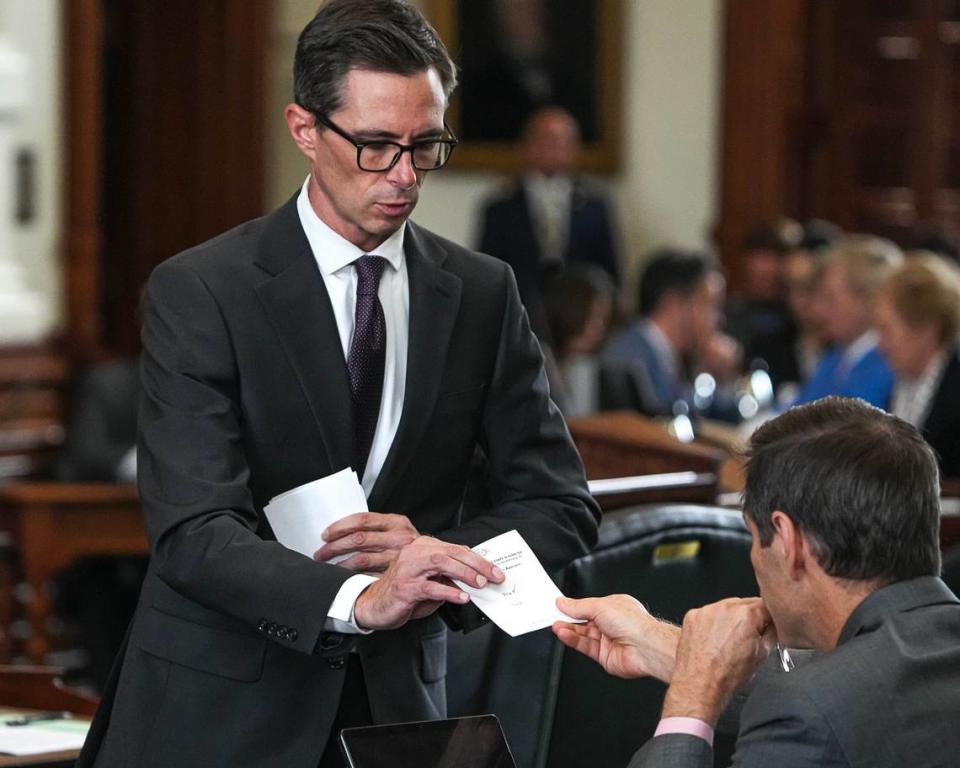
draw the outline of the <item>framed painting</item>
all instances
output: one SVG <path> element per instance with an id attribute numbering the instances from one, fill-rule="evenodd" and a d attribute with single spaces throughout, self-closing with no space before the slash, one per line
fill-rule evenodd
<path id="1" fill-rule="evenodd" d="M 611 173 L 618 169 L 620 156 L 621 48 L 622 0 L 430 0 L 425 4 L 429 17 L 448 48 L 459 70 L 459 84 L 450 106 L 449 123 L 462 142 L 451 159 L 451 168 L 515 171 L 522 167 L 519 141 L 526 118 L 540 106 L 553 105 L 565 108 L 577 119 L 582 135 L 581 167 L 590 172 Z"/>

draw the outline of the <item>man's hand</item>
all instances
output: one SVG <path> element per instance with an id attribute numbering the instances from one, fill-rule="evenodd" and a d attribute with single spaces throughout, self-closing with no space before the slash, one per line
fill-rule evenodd
<path id="1" fill-rule="evenodd" d="M 563 597 L 557 599 L 557 607 L 569 617 L 588 620 L 586 624 L 554 623 L 553 631 L 561 642 L 593 659 L 608 673 L 623 678 L 653 676 L 667 683 L 671 678 L 680 631 L 678 627 L 656 619 L 650 615 L 641 603 L 627 595 L 613 595 L 608 597 L 577 600 Z"/>
<path id="2" fill-rule="evenodd" d="M 403 625 L 412 619 L 422 618 L 432 613 L 444 602 L 463 604 L 469 600 L 469 596 L 448 581 L 454 578 L 481 589 L 489 582 L 500 583 L 505 577 L 498 568 L 466 547 L 441 541 L 428 536 L 420 536 L 402 548 L 386 569 L 381 578 L 366 588 L 357 599 L 354 609 L 354 619 L 359 628 L 376 630 L 392 629 Z"/>
<path id="3" fill-rule="evenodd" d="M 733 598 L 687 612 L 684 620 L 673 678 L 664 703 L 663 716 L 694 717 L 715 725 L 728 700 L 735 690 L 748 681 L 775 644 L 776 640 L 770 616 L 760 598 Z"/>
<path id="4" fill-rule="evenodd" d="M 337 556 L 349 553 L 356 553 L 337 565 L 359 572 L 382 572 L 395 560 L 401 549 L 418 537 L 419 533 L 407 517 L 401 515 L 370 512 L 363 512 L 347 516 L 330 525 L 322 534 L 326 544 L 314 553 L 314 559 L 325 561 Z"/>
<path id="5" fill-rule="evenodd" d="M 711 374 L 721 383 L 730 381 L 736 378 L 741 369 L 743 356 L 743 347 L 732 337 L 717 331 L 702 343 L 697 350 L 697 362 L 704 371 Z"/>

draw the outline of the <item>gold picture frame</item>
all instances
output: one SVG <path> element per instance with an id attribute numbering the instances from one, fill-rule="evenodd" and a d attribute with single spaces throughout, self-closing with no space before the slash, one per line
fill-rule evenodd
<path id="1" fill-rule="evenodd" d="M 583 135 L 580 168 L 591 173 L 611 174 L 619 171 L 621 152 L 620 120 L 623 11 L 621 0 L 428 0 L 426 11 L 457 65 L 461 81 L 451 101 L 447 120 L 461 141 L 449 162 L 452 169 L 515 172 L 523 168 L 518 128 L 537 102 L 530 92 L 548 95 L 538 103 L 555 103 L 567 109 L 579 120 Z M 522 52 L 533 49 L 540 50 L 539 59 Z"/>

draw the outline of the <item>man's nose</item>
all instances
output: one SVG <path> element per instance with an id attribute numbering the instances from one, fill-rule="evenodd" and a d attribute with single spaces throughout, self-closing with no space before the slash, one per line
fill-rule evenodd
<path id="1" fill-rule="evenodd" d="M 403 189 L 407 189 L 411 187 L 415 184 L 417 177 L 416 170 L 413 166 L 411 153 L 405 150 L 401 155 L 394 166 L 388 172 L 388 180 L 393 184 Z"/>

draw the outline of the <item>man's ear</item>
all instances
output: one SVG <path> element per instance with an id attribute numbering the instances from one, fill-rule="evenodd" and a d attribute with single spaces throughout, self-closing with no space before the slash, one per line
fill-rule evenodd
<path id="1" fill-rule="evenodd" d="M 808 566 L 807 560 L 811 555 L 805 538 L 796 523 L 786 514 L 778 509 L 771 514 L 771 522 L 775 532 L 774 545 L 778 547 L 777 554 L 781 557 L 790 578 L 796 580 L 805 572 Z"/>
<path id="2" fill-rule="evenodd" d="M 284 114 L 290 135 L 296 145 L 308 158 L 313 159 L 316 151 L 316 123 L 313 114 L 299 105 L 291 103 L 285 109 Z"/>

